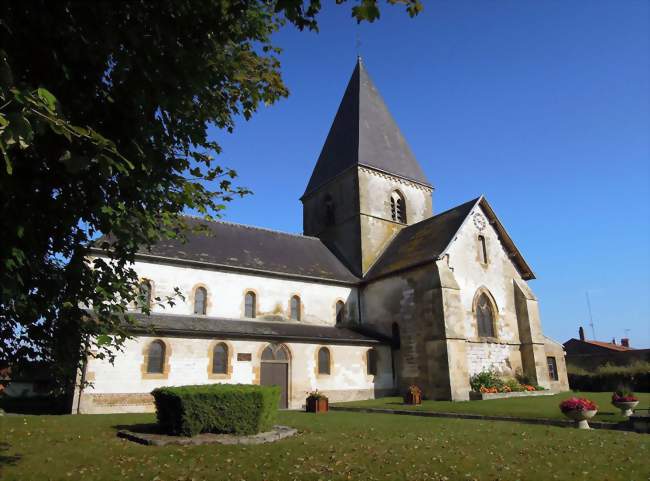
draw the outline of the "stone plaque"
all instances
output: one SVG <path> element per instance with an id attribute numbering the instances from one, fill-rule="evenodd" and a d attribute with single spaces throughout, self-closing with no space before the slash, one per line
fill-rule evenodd
<path id="1" fill-rule="evenodd" d="M 252 359 L 252 354 L 250 353 L 238 353 L 237 356 L 237 361 L 246 361 L 250 362 Z"/>

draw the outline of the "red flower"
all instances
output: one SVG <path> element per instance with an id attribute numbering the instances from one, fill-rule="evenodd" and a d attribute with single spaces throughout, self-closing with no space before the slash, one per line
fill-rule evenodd
<path id="1" fill-rule="evenodd" d="M 622 395 L 618 393 L 616 391 L 612 396 L 612 401 L 613 403 L 620 402 L 637 402 L 638 398 L 633 395 L 634 394 Z"/>
<path id="2" fill-rule="evenodd" d="M 579 398 L 573 397 L 560 403 L 559 407 L 563 413 L 570 411 L 589 411 L 598 409 L 597 405 L 592 401 L 585 398 Z"/>

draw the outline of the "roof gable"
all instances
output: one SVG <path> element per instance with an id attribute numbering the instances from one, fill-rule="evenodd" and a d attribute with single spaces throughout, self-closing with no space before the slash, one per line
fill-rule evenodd
<path id="1" fill-rule="evenodd" d="M 476 206 L 480 206 L 490 223 L 496 230 L 500 240 L 509 256 L 519 271 L 523 279 L 527 280 L 534 279 L 535 276 L 487 201 L 485 197 L 481 196 L 442 213 L 402 229 L 396 236 L 366 275 L 364 279 L 371 279 L 384 276 L 390 273 L 439 259 L 446 254 L 458 233 Z"/>
<path id="2" fill-rule="evenodd" d="M 307 195 L 349 168 L 359 164 L 426 185 L 430 185 L 419 164 L 413 155 L 406 141 L 365 69 L 360 59 L 358 60 L 310 179 L 304 195 Z"/>

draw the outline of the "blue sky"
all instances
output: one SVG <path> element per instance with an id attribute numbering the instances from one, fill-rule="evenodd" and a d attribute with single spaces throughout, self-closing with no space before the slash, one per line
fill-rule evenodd
<path id="1" fill-rule="evenodd" d="M 219 163 L 237 169 L 240 183 L 253 190 L 255 194 L 233 202 L 225 212 L 226 220 L 293 232 L 302 232 L 301 197 L 355 63 L 357 33 L 364 64 L 434 187 L 434 212 L 440 212 L 484 193 L 538 277 L 530 283 L 540 300 L 544 333 L 561 341 L 575 336 L 581 323 L 591 338 L 585 293 L 589 291 L 597 340 L 625 337 L 627 332 L 634 347 L 650 347 L 650 94 L 649 3 L 645 0 L 577 1 L 425 1 L 424 13 L 412 20 L 398 7 L 384 6 L 380 22 L 358 26 L 350 17 L 349 6 L 336 7 L 327 2 L 320 19 L 320 33 L 300 32 L 288 26 L 277 34 L 274 42 L 285 50 L 281 56 L 284 79 L 291 93 L 289 98 L 261 110 L 250 122 L 240 121 L 232 135 L 214 130 L 211 136 L 225 147 Z"/>

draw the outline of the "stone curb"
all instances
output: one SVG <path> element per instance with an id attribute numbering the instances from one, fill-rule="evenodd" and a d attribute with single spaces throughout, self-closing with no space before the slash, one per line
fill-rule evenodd
<path id="1" fill-rule="evenodd" d="M 156 446 L 175 445 L 200 445 L 211 444 L 234 445 L 238 444 L 253 445 L 274 442 L 297 434 L 297 429 L 286 426 L 275 425 L 271 431 L 245 436 L 240 436 L 229 434 L 222 434 L 204 433 L 192 437 L 176 436 L 153 433 L 139 433 L 127 430 L 121 430 L 117 432 L 117 436 L 140 444 Z"/>
<path id="2" fill-rule="evenodd" d="M 373 408 L 362 408 L 338 406 L 330 406 L 329 410 L 339 411 L 388 414 L 407 415 L 425 417 L 452 418 L 461 419 L 479 420 L 500 421 L 515 422 L 529 424 L 558 426 L 563 427 L 573 427 L 575 423 L 573 421 L 556 419 L 536 418 L 501 416 L 485 415 L 465 413 L 456 413 L 425 411 Z M 626 422 L 613 423 L 598 421 L 589 421 L 589 426 L 596 429 L 601 429 L 627 431 L 635 432 L 630 423 Z"/>

